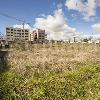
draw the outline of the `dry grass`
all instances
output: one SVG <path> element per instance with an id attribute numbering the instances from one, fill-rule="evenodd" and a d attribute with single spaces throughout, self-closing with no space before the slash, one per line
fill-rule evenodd
<path id="1" fill-rule="evenodd" d="M 77 68 L 76 66 L 79 64 L 86 64 L 84 63 L 99 61 L 100 59 L 100 45 L 98 44 L 71 44 L 64 43 L 60 44 L 53 44 L 36 45 L 28 46 L 27 45 L 26 50 L 23 51 L 18 49 L 17 51 L 16 48 L 10 50 L 8 58 L 8 60 L 11 66 L 10 69 L 15 71 L 21 74 L 25 74 L 28 73 L 28 75 L 32 75 L 30 74 L 36 71 L 37 72 L 44 72 L 53 71 L 60 72 L 68 70 L 72 70 Z M 29 73 L 28 71 L 29 69 Z"/>
<path id="2" fill-rule="evenodd" d="M 0 84 L 0 100 L 100 100 L 100 45 L 98 44 L 69 44 L 61 43 L 63 44 L 59 44 L 31 45 L 16 45 L 12 48 L 9 50 L 7 60 L 8 58 L 8 63 L 10 66 L 9 70 L 4 71 L 6 72 L 0 73 Z"/>

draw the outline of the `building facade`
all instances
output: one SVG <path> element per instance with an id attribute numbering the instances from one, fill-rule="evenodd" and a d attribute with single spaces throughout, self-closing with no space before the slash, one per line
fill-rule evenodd
<path id="1" fill-rule="evenodd" d="M 37 29 L 31 32 L 30 31 L 29 29 L 15 28 L 11 27 L 7 27 L 6 30 L 6 39 L 8 42 L 12 42 L 17 40 L 30 41 L 34 43 L 45 43 L 47 39 L 47 35 L 45 34 L 45 30 Z"/>
<path id="2" fill-rule="evenodd" d="M 6 39 L 9 43 L 10 42 L 18 40 L 31 41 L 31 36 L 29 30 L 30 29 L 23 29 L 19 28 L 7 27 L 6 30 Z"/>
<path id="3" fill-rule="evenodd" d="M 32 34 L 34 38 L 33 39 L 34 43 L 45 43 L 47 40 L 47 34 L 45 34 L 45 30 L 37 29 L 35 30 L 34 30 Z"/>

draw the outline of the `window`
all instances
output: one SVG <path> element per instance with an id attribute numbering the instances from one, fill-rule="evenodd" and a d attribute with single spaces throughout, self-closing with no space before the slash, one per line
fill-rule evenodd
<path id="1" fill-rule="evenodd" d="M 13 29 L 10 30 L 13 31 Z"/>
<path id="2" fill-rule="evenodd" d="M 25 35 L 28 35 L 28 33 L 25 33 Z"/>
<path id="3" fill-rule="evenodd" d="M 18 33 L 16 34 L 21 35 L 21 33 Z"/>
<path id="4" fill-rule="evenodd" d="M 10 28 L 6 28 L 6 30 L 10 30 Z"/>
<path id="5" fill-rule="evenodd" d="M 25 32 L 30 32 L 27 30 L 25 30 Z"/>
<path id="6" fill-rule="evenodd" d="M 9 33 L 11 32 L 6 32 Z"/>
<path id="7" fill-rule="evenodd" d="M 41 37 L 41 35 L 38 36 Z"/>
<path id="8" fill-rule="evenodd" d="M 34 36 L 37 37 L 37 35 Z"/>
<path id="9" fill-rule="evenodd" d="M 40 36 L 39 39 L 42 39 Z"/>
<path id="10" fill-rule="evenodd" d="M 37 39 L 37 36 L 35 36 L 34 39 Z"/>
<path id="11" fill-rule="evenodd" d="M 41 33 L 44 34 L 46 33 Z"/>
<path id="12" fill-rule="evenodd" d="M 18 30 L 16 31 L 21 32 L 21 30 Z"/>

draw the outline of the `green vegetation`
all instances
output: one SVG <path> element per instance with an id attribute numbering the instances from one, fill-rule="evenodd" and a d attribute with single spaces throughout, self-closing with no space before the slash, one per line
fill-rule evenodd
<path id="1" fill-rule="evenodd" d="M 100 98 L 100 62 L 96 62 L 98 63 L 87 65 L 77 70 L 71 71 L 66 71 L 63 73 L 50 72 L 48 73 L 40 73 L 34 74 L 29 78 L 23 77 L 18 75 L 14 72 L 9 71 L 0 75 L 0 98 L 3 100 L 99 100 Z"/>
<path id="2" fill-rule="evenodd" d="M 0 100 L 100 100 L 100 62 L 99 55 L 98 50 L 99 52 L 99 46 L 97 45 L 95 49 L 90 49 L 92 50 L 88 51 L 89 48 L 93 48 L 91 46 L 87 44 L 87 48 L 85 48 L 79 45 L 77 46 L 73 45 L 63 47 L 64 50 L 63 53 L 60 47 L 55 48 L 56 51 L 57 50 L 59 49 L 60 55 L 59 55 L 58 51 L 57 52 L 53 51 L 54 49 L 54 48 L 50 48 L 52 50 L 46 51 L 50 52 L 48 54 L 45 50 L 45 56 L 43 50 L 44 46 L 37 51 L 35 47 L 33 51 L 29 51 L 30 52 L 34 52 L 34 55 L 33 53 L 31 54 L 29 55 L 28 51 L 24 51 L 23 50 L 21 55 L 18 51 L 15 51 L 11 52 L 10 57 L 12 56 L 13 58 L 10 64 L 11 66 L 8 71 L 7 71 L 0 73 Z M 18 62 L 18 58 L 22 63 L 21 59 L 22 59 L 26 62 L 25 63 L 20 65 L 20 62 Z M 82 57 L 86 59 L 79 59 L 75 56 L 77 55 Z M 84 50 L 83 50 L 87 55 L 83 56 L 82 49 L 84 48 Z M 36 58 L 34 58 L 37 53 L 37 57 L 39 57 L 37 61 Z M 17 52 L 16 55 L 17 57 L 12 53 Z M 52 63 L 49 57 L 53 59 Z M 47 56 L 49 60 L 48 61 L 45 57 Z M 93 55 L 88 54 L 89 51 Z M 40 61 L 42 56 L 42 64 Z M 29 61 L 28 55 L 31 59 Z M 64 60 L 68 58 L 70 60 L 66 61 L 68 60 Z M 34 60 L 35 63 L 31 62 L 32 59 L 32 61 Z M 66 55 L 64 51 L 68 52 L 67 53 Z M 78 53 L 74 51 L 78 50 Z M 38 51 L 42 50 L 41 53 Z M 35 49 L 37 52 L 35 54 Z M 80 51 L 82 55 L 78 55 L 80 54 Z M 52 52 L 49 56 L 49 54 L 52 51 Z M 32 58 L 31 55 L 32 55 L 34 57 Z M 60 62 L 61 59 L 63 61 L 61 62 Z M 47 48 L 45 47 L 45 49 L 49 49 Z M 16 57 L 16 61 L 15 63 L 15 59 Z M 59 61 L 58 63 L 57 60 L 59 60 Z M 85 57 L 85 56 L 87 56 L 89 57 Z M 91 60 L 88 59 L 91 58 Z M 7 60 L 10 61 L 10 60 L 11 59 Z M 30 61 L 29 63 L 27 62 Z"/>

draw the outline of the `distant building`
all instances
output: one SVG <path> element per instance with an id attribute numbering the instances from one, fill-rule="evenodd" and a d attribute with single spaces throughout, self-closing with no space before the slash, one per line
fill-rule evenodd
<path id="1" fill-rule="evenodd" d="M 23 29 L 19 28 L 7 27 L 6 30 L 6 39 L 9 43 L 10 42 L 17 40 L 31 41 L 32 41 L 31 34 L 30 35 L 29 29 Z"/>
<path id="2" fill-rule="evenodd" d="M 36 43 L 45 43 L 47 40 L 47 34 L 45 34 L 45 30 L 37 29 L 32 32 L 33 38 L 33 42 Z"/>
<path id="3" fill-rule="evenodd" d="M 47 40 L 47 35 L 45 34 L 45 30 L 37 29 L 32 32 L 31 33 L 29 29 L 16 28 L 12 27 L 7 27 L 6 30 L 6 39 L 8 42 L 12 42 L 17 40 L 30 41 L 34 43 L 45 43 Z"/>

